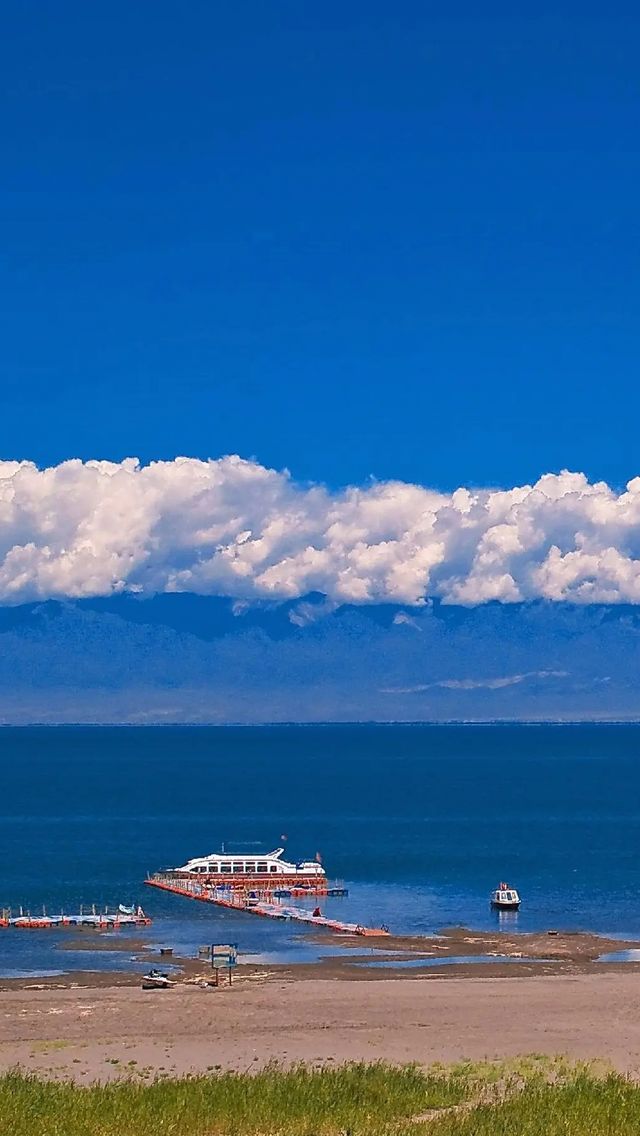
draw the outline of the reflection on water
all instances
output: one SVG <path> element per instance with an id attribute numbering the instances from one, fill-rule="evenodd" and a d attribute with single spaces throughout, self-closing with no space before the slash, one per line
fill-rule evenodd
<path id="1" fill-rule="evenodd" d="M 516 931 L 518 928 L 518 920 L 519 912 L 515 910 L 511 911 L 494 909 L 494 913 L 498 929 L 506 931 L 511 930 Z"/>

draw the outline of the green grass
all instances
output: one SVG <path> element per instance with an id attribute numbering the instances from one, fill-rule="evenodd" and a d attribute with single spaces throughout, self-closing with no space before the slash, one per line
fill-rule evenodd
<path id="1" fill-rule="evenodd" d="M 0 1078 L 0 1133 L 4 1136 L 220 1136 L 247 1136 L 282 1133 L 288 1136 L 328 1136 L 348 1132 L 355 1136 L 383 1130 L 391 1124 L 431 1109 L 454 1105 L 463 1099 L 466 1090 L 463 1080 L 440 1072 L 428 1073 L 413 1067 L 396 1068 L 358 1064 L 319 1070 L 302 1066 L 286 1071 L 271 1067 L 255 1074 L 226 1074 L 159 1080 L 149 1085 L 131 1080 L 102 1085 L 83 1086 L 43 1080 L 16 1072 Z"/>
<path id="2" fill-rule="evenodd" d="M 640 1086 L 606 1070 L 536 1056 L 503 1063 L 467 1063 L 424 1071 L 414 1066 L 395 1068 L 381 1064 L 283 1070 L 273 1066 L 254 1074 L 219 1073 L 144 1083 L 134 1077 L 105 1085 L 79 1086 L 15 1072 L 0 1077 L 0 1136 L 322 1136 L 640 1136 Z"/>
<path id="3" fill-rule="evenodd" d="M 501 1103 L 481 1105 L 468 1112 L 444 1116 L 428 1126 L 429 1136 L 637 1136 L 640 1132 L 640 1088 L 620 1076 L 611 1075 L 602 1080 L 582 1071 L 565 1084 L 550 1085 L 541 1082 L 526 1085 L 523 1089 Z"/>

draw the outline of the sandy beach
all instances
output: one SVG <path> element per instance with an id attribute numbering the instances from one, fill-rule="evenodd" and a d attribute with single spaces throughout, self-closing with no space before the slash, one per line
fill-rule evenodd
<path id="1" fill-rule="evenodd" d="M 583 1059 L 604 1058 L 624 1072 L 640 1072 L 640 963 L 598 963 L 601 954 L 639 945 L 587 934 L 548 932 L 528 935 L 476 932 L 456 927 L 433 937 L 390 937 L 368 944 L 355 937 L 344 942 L 345 954 L 308 965 L 240 965 L 231 986 L 212 987 L 210 964 L 204 959 L 174 959 L 176 985 L 165 991 L 143 991 L 138 974 L 90 971 L 92 948 L 105 948 L 100 936 L 82 939 L 87 952 L 87 970 L 57 977 L 0 982 L 0 1070 L 18 1066 L 51 1076 L 70 1077 L 85 1083 L 127 1075 L 150 1077 L 222 1068 L 241 1070 L 256 1068 L 272 1060 L 285 1063 L 383 1059 L 400 1063 L 512 1057 L 533 1052 Z M 403 969 L 393 969 L 399 959 L 412 965 Z M 148 953 L 149 964 L 158 965 L 157 954 Z"/>
<path id="2" fill-rule="evenodd" d="M 182 984 L 163 992 L 127 987 L 15 989 L 0 993 L 0 1069 L 19 1066 L 53 1076 L 71 1077 L 84 1083 L 126 1075 L 179 1074 L 216 1068 L 247 1070 L 273 1060 L 286 1063 L 384 1059 L 398 1063 L 510 1057 L 528 1053 L 561 1054 L 580 1059 L 604 1058 L 626 1073 L 640 1072 L 640 976 L 634 971 L 593 974 L 487 977 L 479 976 L 388 978 L 382 981 L 349 982 L 336 978 L 293 978 L 257 972 L 238 979 L 231 988 L 208 989 Z"/>

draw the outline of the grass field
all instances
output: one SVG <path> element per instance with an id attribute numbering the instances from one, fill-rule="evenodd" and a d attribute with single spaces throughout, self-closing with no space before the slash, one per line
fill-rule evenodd
<path id="1" fill-rule="evenodd" d="M 273 1067 L 256 1074 L 217 1074 L 149 1083 L 132 1079 L 104 1085 L 82 1086 L 44 1080 L 17 1072 L 0 1077 L 0 1133 L 4 1136 L 218 1136 L 423 1136 L 620 1136 L 637 1136 L 640 1132 L 640 1089 L 619 1075 L 533 1058 L 510 1064 L 462 1065 L 425 1071 L 414 1067 L 396 1068 L 380 1064 L 318 1069 L 300 1067 L 286 1072 Z"/>

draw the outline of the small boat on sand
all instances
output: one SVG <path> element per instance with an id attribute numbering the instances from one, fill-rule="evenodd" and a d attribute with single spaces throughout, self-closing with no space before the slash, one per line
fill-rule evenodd
<path id="1" fill-rule="evenodd" d="M 175 982 L 170 980 L 166 973 L 151 969 L 142 979 L 142 989 L 166 989 L 175 985 Z"/>
<path id="2" fill-rule="evenodd" d="M 521 900 L 516 889 L 512 888 L 505 882 L 501 882 L 498 887 L 491 895 L 491 907 L 500 910 L 509 910 L 513 911 L 518 910 L 521 904 Z"/>

